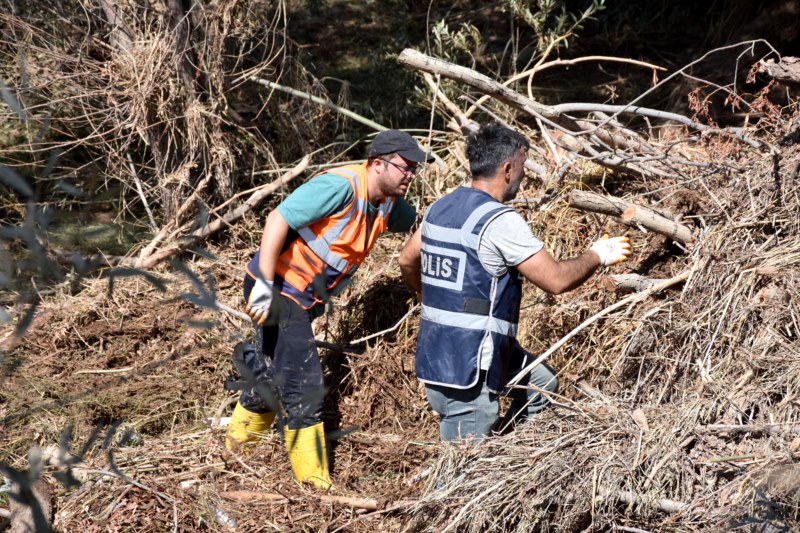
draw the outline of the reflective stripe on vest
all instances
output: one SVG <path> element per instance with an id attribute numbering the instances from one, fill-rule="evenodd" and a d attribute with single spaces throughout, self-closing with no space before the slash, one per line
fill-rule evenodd
<path id="1" fill-rule="evenodd" d="M 512 337 L 516 336 L 517 328 L 517 324 L 496 318 L 492 316 L 484 316 L 473 314 L 454 312 L 423 305 L 421 313 L 421 319 L 448 326 L 456 327 L 475 330 L 488 331 L 499 334 Z"/>
<path id="2" fill-rule="evenodd" d="M 323 235 L 318 236 L 307 226 L 299 229 L 298 233 L 312 251 L 328 265 L 341 273 L 352 273 L 358 265 L 348 265 L 347 261 L 334 253 L 327 244 L 337 241 L 345 229 L 358 215 L 367 216 L 367 202 L 359 197 L 359 183 L 358 176 L 352 171 L 345 169 L 335 169 L 329 173 L 341 175 L 349 180 L 354 190 L 355 209 L 351 209 L 349 217 L 342 218 Z"/>

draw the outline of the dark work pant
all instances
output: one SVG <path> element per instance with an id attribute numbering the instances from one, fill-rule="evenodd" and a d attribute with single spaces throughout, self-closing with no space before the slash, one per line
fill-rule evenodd
<path id="1" fill-rule="evenodd" d="M 286 415 L 286 423 L 289 429 L 299 429 L 313 426 L 321 421 L 322 406 L 325 392 L 322 369 L 311 326 L 311 318 L 308 312 L 291 300 L 275 293 L 275 300 L 267 322 L 262 326 L 256 326 L 256 349 L 245 354 L 245 363 L 252 375 L 243 377 L 255 379 L 255 386 L 242 392 L 239 402 L 248 411 L 259 413 L 271 411 Z M 253 284 L 252 279 L 246 276 L 244 290 L 246 302 Z"/>

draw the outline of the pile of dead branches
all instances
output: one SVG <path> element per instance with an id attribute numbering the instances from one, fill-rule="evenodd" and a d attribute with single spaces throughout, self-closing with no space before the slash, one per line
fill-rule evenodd
<path id="1" fill-rule="evenodd" d="M 559 257 L 572 257 L 602 233 L 629 235 L 635 257 L 581 289 L 554 300 L 528 287 L 520 326 L 522 343 L 558 369 L 562 389 L 552 399 L 555 407 L 506 436 L 491 439 L 477 447 L 446 446 L 433 467 L 424 495 L 415 507 L 407 530 L 466 531 L 569 531 L 616 528 L 623 531 L 728 529 L 750 523 L 785 531 L 800 525 L 800 406 L 798 402 L 800 314 L 800 161 L 792 132 L 798 113 L 796 96 L 781 107 L 762 93 L 760 101 L 743 103 L 760 116 L 757 127 L 718 127 L 637 107 L 636 101 L 624 106 L 570 105 L 544 106 L 474 72 L 406 50 L 399 60 L 428 73 L 456 79 L 496 100 L 494 116 L 526 131 L 532 123 L 553 154 L 545 195 L 519 203 L 537 233 Z M 626 112 L 679 123 L 681 133 L 658 137 L 616 122 Z M 475 125 L 439 91 L 442 112 L 454 119 L 453 126 L 468 131 Z M 592 119 L 571 116 L 578 111 L 594 113 Z M 608 170 L 599 172 L 584 162 L 588 159 Z M 431 89 L 436 90 L 436 81 L 426 74 Z M 572 169 L 562 174 L 558 161 Z"/>

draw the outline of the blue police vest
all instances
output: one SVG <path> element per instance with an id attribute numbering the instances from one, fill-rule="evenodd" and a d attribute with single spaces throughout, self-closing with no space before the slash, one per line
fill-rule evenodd
<path id="1" fill-rule="evenodd" d="M 421 252 L 422 310 L 416 350 L 416 375 L 425 383 L 461 389 L 471 388 L 479 381 L 480 346 L 485 336 L 491 336 L 493 347 L 492 361 L 486 377 L 488 389 L 497 392 L 504 387 L 511 371 L 520 369 L 525 362 L 513 359 L 523 357 L 521 350 L 515 350 L 522 284 L 518 271 L 510 267 L 504 275 L 496 278 L 484 268 L 478 257 L 478 242 L 483 227 L 494 218 L 511 209 L 478 189 L 460 187 L 429 206 L 421 226 Z"/>

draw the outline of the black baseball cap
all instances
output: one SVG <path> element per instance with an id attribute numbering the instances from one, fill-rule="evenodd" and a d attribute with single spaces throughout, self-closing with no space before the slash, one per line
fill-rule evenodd
<path id="1" fill-rule="evenodd" d="M 387 130 L 379 133 L 374 139 L 371 145 L 369 153 L 369 158 L 392 153 L 396 153 L 407 160 L 418 163 L 427 162 L 429 163 L 435 161 L 434 157 L 424 152 L 409 133 L 399 130 Z"/>

